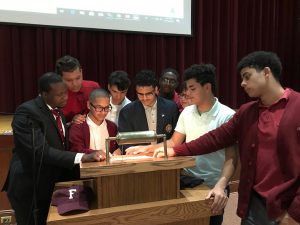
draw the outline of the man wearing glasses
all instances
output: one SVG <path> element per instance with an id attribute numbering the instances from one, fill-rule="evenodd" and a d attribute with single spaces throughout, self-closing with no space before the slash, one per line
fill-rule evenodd
<path id="1" fill-rule="evenodd" d="M 91 93 L 87 102 L 87 107 L 89 110 L 86 119 L 83 123 L 79 124 L 74 124 L 70 127 L 69 134 L 70 150 L 75 152 L 90 153 L 96 150 L 101 150 L 106 151 L 105 146 L 105 139 L 109 137 L 109 136 L 113 137 L 117 135 L 117 127 L 114 123 L 110 121 L 105 119 L 105 118 L 112 108 L 110 104 L 110 97 L 107 91 L 103 89 L 94 89 Z M 117 143 L 114 141 L 110 141 L 110 153 L 116 154 L 120 154 Z"/>
<path id="2" fill-rule="evenodd" d="M 167 140 L 171 137 L 178 119 L 178 108 L 174 102 L 163 98 L 156 95 L 157 91 L 157 87 L 158 83 L 154 72 L 149 70 L 143 70 L 138 72 L 135 78 L 136 91 L 138 99 L 132 102 L 127 105 L 120 111 L 118 128 L 120 132 L 141 131 L 154 131 L 158 134 L 166 134 Z"/>

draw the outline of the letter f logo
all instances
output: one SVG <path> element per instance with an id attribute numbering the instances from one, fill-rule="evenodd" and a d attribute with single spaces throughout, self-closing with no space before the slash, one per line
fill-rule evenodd
<path id="1" fill-rule="evenodd" d="M 73 197 L 74 193 L 78 190 L 75 189 L 69 189 L 69 199 L 73 199 Z"/>

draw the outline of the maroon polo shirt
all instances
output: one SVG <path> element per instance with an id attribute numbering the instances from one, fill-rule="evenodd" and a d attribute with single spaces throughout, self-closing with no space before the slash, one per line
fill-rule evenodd
<path id="1" fill-rule="evenodd" d="M 277 138 L 278 128 L 285 109 L 290 90 L 286 89 L 282 97 L 275 103 L 267 107 L 260 104 L 259 107 L 258 135 L 258 146 L 256 166 L 256 174 L 254 184 L 254 190 L 267 199 L 269 193 L 275 188 L 283 182 L 283 177 L 281 176 L 280 165 L 278 157 L 277 148 Z"/>

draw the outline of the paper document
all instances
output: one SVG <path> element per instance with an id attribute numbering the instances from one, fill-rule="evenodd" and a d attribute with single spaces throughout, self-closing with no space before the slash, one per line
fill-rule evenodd
<path id="1" fill-rule="evenodd" d="M 145 159 L 149 159 L 153 157 L 150 156 L 112 156 L 111 159 L 112 161 L 123 160 L 136 160 Z"/>

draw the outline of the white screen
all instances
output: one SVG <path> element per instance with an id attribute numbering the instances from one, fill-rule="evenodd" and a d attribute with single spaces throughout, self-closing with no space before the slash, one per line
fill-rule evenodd
<path id="1" fill-rule="evenodd" d="M 0 22 L 28 24 L 57 26 L 99 29 L 126 31 L 146 32 L 153 33 L 162 33 L 184 35 L 191 35 L 191 0 L 0 0 Z"/>

